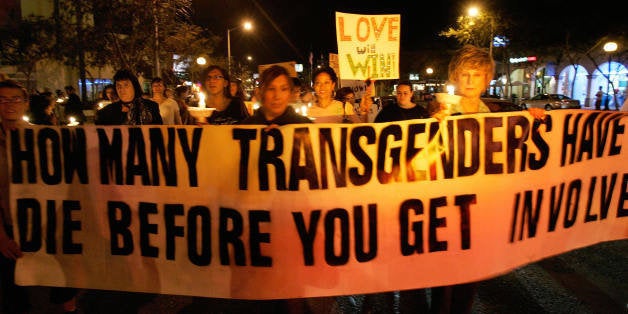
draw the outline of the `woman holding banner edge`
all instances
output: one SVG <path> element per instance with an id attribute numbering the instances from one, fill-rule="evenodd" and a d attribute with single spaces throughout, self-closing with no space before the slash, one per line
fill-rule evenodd
<path id="1" fill-rule="evenodd" d="M 448 78 L 455 88 L 457 103 L 448 104 L 440 102 L 438 96 L 429 105 L 431 116 L 438 120 L 442 120 L 450 115 L 497 112 L 501 110 L 493 111 L 481 100 L 481 96 L 489 86 L 493 76 L 495 65 L 493 58 L 486 49 L 467 44 L 458 49 L 450 61 L 448 68 Z M 469 282 L 454 285 L 431 288 L 431 302 L 430 313 L 471 313 L 474 299 L 479 282 Z M 537 120 L 545 119 L 545 113 L 543 109 L 531 108 L 527 111 Z"/>

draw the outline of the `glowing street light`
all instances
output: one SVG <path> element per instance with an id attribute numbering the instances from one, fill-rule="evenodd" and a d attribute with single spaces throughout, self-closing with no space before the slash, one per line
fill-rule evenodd
<path id="1" fill-rule="evenodd" d="M 618 47 L 617 43 L 611 41 L 604 44 L 603 49 L 606 53 L 608 53 L 609 58 L 608 61 L 608 67 L 607 88 L 607 94 L 610 95 L 611 70 L 612 57 L 612 53 L 616 51 Z M 614 94 L 614 103 L 617 109 L 617 97 L 616 93 L 612 93 Z M 607 100 L 605 107 L 605 109 L 609 109 L 609 105 L 608 104 L 611 100 Z"/>
<path id="2" fill-rule="evenodd" d="M 494 37 L 493 32 L 494 34 L 494 29 L 493 22 L 494 24 L 493 17 L 485 13 L 485 17 L 489 20 L 490 28 L 489 49 L 489 54 L 492 58 L 492 52 Z M 467 12 L 468 16 L 473 17 L 479 17 L 481 14 L 480 9 L 477 7 L 473 6 L 468 8 Z"/>
<path id="3" fill-rule="evenodd" d="M 432 75 L 434 72 L 433 68 L 429 67 L 425 70 L 427 75 L 426 84 L 427 90 L 428 92 L 432 92 L 436 90 L 436 88 L 437 84 L 432 80 Z"/>
<path id="4" fill-rule="evenodd" d="M 237 26 L 233 28 L 227 29 L 227 49 L 228 69 L 229 74 L 231 71 L 231 52 L 230 37 L 230 33 L 231 31 L 242 27 L 243 28 L 248 31 L 252 29 L 252 23 L 248 21 L 246 21 L 241 25 Z"/>

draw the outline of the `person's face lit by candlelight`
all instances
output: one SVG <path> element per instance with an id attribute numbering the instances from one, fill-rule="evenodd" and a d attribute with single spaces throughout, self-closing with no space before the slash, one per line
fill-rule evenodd
<path id="1" fill-rule="evenodd" d="M 134 86 L 130 80 L 120 80 L 115 83 L 118 96 L 120 100 L 127 103 L 133 101 L 136 95 L 135 94 Z"/>
<path id="2" fill-rule="evenodd" d="M 266 119 L 271 120 L 281 115 L 286 109 L 290 103 L 292 92 L 292 87 L 290 83 L 291 78 L 285 75 L 279 75 L 266 86 L 262 90 L 262 105 Z"/>

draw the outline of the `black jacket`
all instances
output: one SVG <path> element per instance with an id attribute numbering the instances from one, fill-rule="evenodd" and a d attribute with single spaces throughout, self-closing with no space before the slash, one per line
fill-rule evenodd
<path id="1" fill-rule="evenodd" d="M 258 124 L 269 125 L 273 124 L 280 125 L 292 124 L 307 123 L 313 123 L 310 119 L 302 115 L 296 113 L 293 107 L 288 106 L 282 115 L 270 121 L 266 119 L 263 113 L 263 109 L 261 108 L 256 111 L 253 116 L 245 119 L 239 124 Z"/>
<path id="2" fill-rule="evenodd" d="M 136 98 L 130 105 L 126 111 L 123 111 L 123 101 L 118 101 L 110 104 L 96 112 L 95 121 L 95 125 L 159 125 L 163 124 L 163 121 L 159 111 L 159 107 L 157 103 L 148 99 Z"/>

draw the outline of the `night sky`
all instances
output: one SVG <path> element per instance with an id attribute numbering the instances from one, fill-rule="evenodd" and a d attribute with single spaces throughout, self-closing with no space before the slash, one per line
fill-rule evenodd
<path id="1" fill-rule="evenodd" d="M 447 40 L 437 34 L 455 24 L 457 16 L 464 14 L 470 2 L 452 0 L 416 1 L 378 0 L 347 1 L 311 0 L 306 1 L 292 0 L 195 0 L 194 5 L 195 23 L 224 38 L 224 42 L 218 49 L 226 54 L 226 30 L 241 24 L 246 17 L 254 22 L 255 31 L 251 34 L 240 29 L 231 32 L 231 57 L 244 59 L 247 54 L 253 56 L 256 64 L 272 63 L 295 60 L 306 64 L 311 50 L 316 57 L 332 52 L 337 52 L 334 17 L 336 11 L 348 13 L 379 14 L 401 14 L 401 50 L 417 50 L 426 49 Z M 481 3 L 508 20 L 536 42 L 549 43 L 563 42 L 567 32 L 574 38 L 597 38 L 619 30 L 627 30 L 628 13 L 620 0 L 601 2 L 606 9 L 597 8 L 591 9 L 570 1 L 549 0 L 539 1 L 488 0 Z"/>

